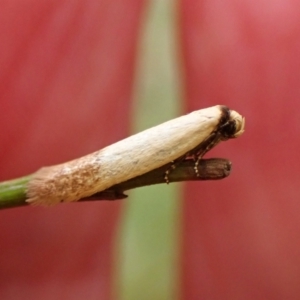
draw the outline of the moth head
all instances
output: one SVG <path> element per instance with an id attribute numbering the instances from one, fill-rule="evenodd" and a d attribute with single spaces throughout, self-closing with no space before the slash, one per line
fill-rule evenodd
<path id="1" fill-rule="evenodd" d="M 244 131 L 245 125 L 245 118 L 235 111 L 233 110 L 231 110 L 230 113 L 230 121 L 228 122 L 234 122 L 235 126 L 235 132 L 232 137 L 236 138 L 237 137 L 241 135 Z"/>
<path id="2" fill-rule="evenodd" d="M 223 140 L 226 140 L 231 138 L 235 138 L 239 136 L 244 132 L 245 124 L 245 118 L 235 111 L 233 110 L 229 110 L 229 116 L 226 122 L 221 126 L 220 130 L 222 134 Z"/>

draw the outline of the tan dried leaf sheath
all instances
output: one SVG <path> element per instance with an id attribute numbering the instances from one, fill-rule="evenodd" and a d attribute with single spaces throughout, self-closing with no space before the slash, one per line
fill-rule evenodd
<path id="1" fill-rule="evenodd" d="M 217 133 L 219 137 L 218 141 L 236 137 L 244 132 L 244 118 L 236 112 L 230 110 L 225 106 L 218 105 L 210 108 L 199 110 L 164 123 L 129 137 L 98 151 L 80 158 L 58 165 L 42 168 L 35 173 L 28 186 L 27 194 L 29 203 L 35 205 L 51 206 L 63 202 L 72 202 L 104 190 L 114 185 L 143 174 L 169 163 L 185 155 Z"/>

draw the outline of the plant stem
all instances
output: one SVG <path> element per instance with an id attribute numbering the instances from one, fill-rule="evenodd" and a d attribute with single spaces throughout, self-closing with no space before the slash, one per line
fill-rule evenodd
<path id="1" fill-rule="evenodd" d="M 0 209 L 14 207 L 22 206 L 27 205 L 25 201 L 26 199 L 26 188 L 27 184 L 31 178 L 32 176 L 31 175 L 7 181 L 5 181 L 0 183 Z"/>
<path id="2" fill-rule="evenodd" d="M 225 159 L 211 158 L 213 159 L 204 159 L 199 161 L 198 170 L 198 177 L 194 171 L 195 163 L 193 160 L 186 160 L 177 165 L 175 169 L 170 171 L 168 178 L 170 182 L 209 180 L 218 180 L 229 176 L 231 168 L 231 162 Z M 105 200 L 114 200 L 123 199 L 127 197 L 124 193 L 124 191 L 144 186 L 156 184 L 165 183 L 165 171 L 170 168 L 171 164 L 168 164 L 144 174 L 113 186 L 105 190 L 86 198 L 81 199 L 78 201 Z M 34 174 L 32 174 L 27 176 L 7 181 L 0 182 L 0 209 L 30 205 L 26 202 L 27 196 L 26 197 L 27 185 L 32 178 Z"/>

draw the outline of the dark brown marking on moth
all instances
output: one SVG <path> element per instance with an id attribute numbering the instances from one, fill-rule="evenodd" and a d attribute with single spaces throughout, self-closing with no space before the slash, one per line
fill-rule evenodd
<path id="1" fill-rule="evenodd" d="M 221 108 L 222 112 L 221 120 L 220 121 L 217 130 L 221 134 L 222 140 L 226 140 L 231 138 L 235 138 L 236 130 L 237 132 L 237 127 L 236 120 L 232 119 L 231 118 L 231 113 L 230 109 L 226 106 L 222 106 Z"/>

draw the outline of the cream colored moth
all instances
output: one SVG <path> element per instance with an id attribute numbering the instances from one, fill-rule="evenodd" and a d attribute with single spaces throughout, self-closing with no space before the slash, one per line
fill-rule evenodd
<path id="1" fill-rule="evenodd" d="M 29 183 L 27 191 L 28 203 L 34 205 L 51 206 L 63 202 L 72 202 L 104 190 L 114 185 L 143 174 L 185 157 L 194 157 L 196 173 L 199 161 L 205 153 L 219 142 L 232 138 L 236 138 L 244 132 L 245 121 L 243 117 L 235 111 L 229 110 L 226 106 L 219 105 L 199 110 L 171 120 L 136 134 L 93 153 L 77 159 L 61 164 L 42 168 L 35 173 Z M 172 170 L 166 170 L 166 181 L 168 181 L 167 175 Z"/>

